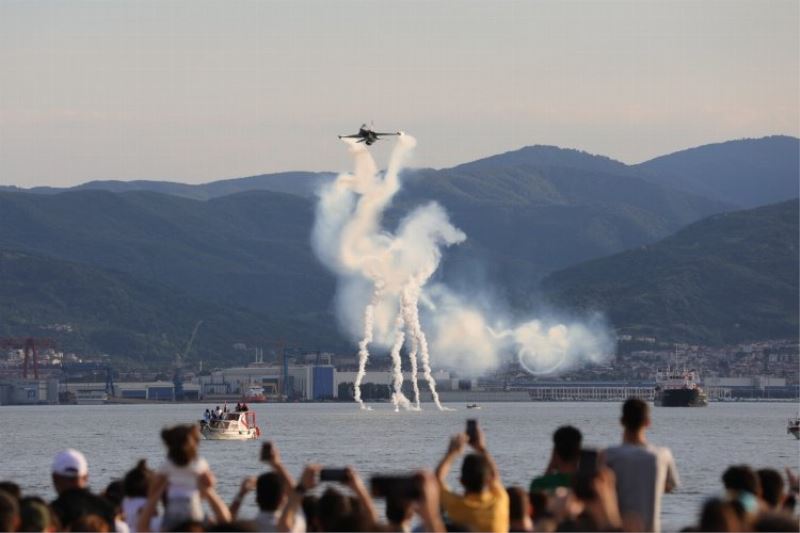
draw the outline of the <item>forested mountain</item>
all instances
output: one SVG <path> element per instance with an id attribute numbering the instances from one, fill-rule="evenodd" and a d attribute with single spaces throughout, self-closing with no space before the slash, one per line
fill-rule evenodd
<path id="1" fill-rule="evenodd" d="M 552 274 L 543 281 L 543 289 L 555 305 L 571 309 L 600 311 L 606 314 L 613 325 L 622 332 L 644 334 L 699 343 L 727 343 L 772 338 L 796 338 L 798 333 L 798 241 L 798 203 L 797 199 L 751 210 L 719 214 L 693 224 L 674 235 L 648 246 L 580 264 Z"/>

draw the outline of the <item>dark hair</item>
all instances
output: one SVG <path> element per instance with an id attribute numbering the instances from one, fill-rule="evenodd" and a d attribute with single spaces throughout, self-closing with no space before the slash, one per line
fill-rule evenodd
<path id="1" fill-rule="evenodd" d="M 753 470 L 747 465 L 734 465 L 727 468 L 721 477 L 724 485 L 727 490 L 738 491 L 746 491 L 754 495 L 760 495 L 759 479 Z"/>
<path id="2" fill-rule="evenodd" d="M 43 531 L 48 528 L 52 527 L 56 530 L 60 530 L 58 525 L 52 512 L 42 498 L 35 496 L 28 496 L 19 500 L 20 518 L 20 526 L 18 531 L 25 532 Z"/>
<path id="3" fill-rule="evenodd" d="M 11 481 L 0 481 L 0 491 L 3 491 L 17 500 L 21 498 L 22 495 L 20 487 L 18 484 Z"/>
<path id="4" fill-rule="evenodd" d="M 355 511 L 352 500 L 348 497 L 330 486 L 323 494 L 318 501 L 318 512 L 319 524 L 322 530 L 327 532 L 346 531 L 352 531 L 352 528 L 348 527 L 352 521 L 352 516 Z"/>
<path id="5" fill-rule="evenodd" d="M 0 529 L 3 531 L 14 531 L 17 525 L 16 522 L 19 517 L 19 504 L 17 498 L 5 491 L 0 491 Z"/>
<path id="6" fill-rule="evenodd" d="M 197 456 L 197 445 L 200 437 L 198 427 L 193 424 L 188 424 L 184 425 L 178 425 L 171 428 L 166 428 L 161 432 L 161 436 L 168 449 L 167 456 L 176 466 L 185 466 L 192 462 Z"/>
<path id="7" fill-rule="evenodd" d="M 71 531 L 106 533 L 112 531 L 111 525 L 102 517 L 96 514 L 84 514 L 73 521 L 69 526 Z"/>
<path id="8" fill-rule="evenodd" d="M 522 488 L 518 486 L 513 486 L 506 489 L 509 499 L 509 520 L 523 520 L 526 515 L 526 508 L 529 505 L 527 492 Z"/>
<path id="9" fill-rule="evenodd" d="M 582 434 L 577 428 L 568 425 L 560 427 L 554 432 L 553 436 L 554 450 L 556 455 L 564 461 L 569 462 L 578 460 L 580 454 L 582 439 Z"/>
<path id="10" fill-rule="evenodd" d="M 549 513 L 547 509 L 549 497 L 547 493 L 543 491 L 533 491 L 528 494 L 533 519 L 537 520 L 548 515 Z"/>
<path id="11" fill-rule="evenodd" d="M 753 526 L 753 530 L 759 532 L 797 532 L 800 528 L 800 522 L 797 517 L 785 512 L 766 512 L 760 514 Z"/>
<path id="12" fill-rule="evenodd" d="M 779 472 L 773 469 L 760 469 L 757 472 L 761 490 L 761 497 L 770 507 L 775 508 L 782 503 L 784 495 L 784 482 Z"/>
<path id="13" fill-rule="evenodd" d="M 739 520 L 738 515 L 734 507 L 730 503 L 714 498 L 706 501 L 702 509 L 699 524 L 699 531 L 710 532 L 726 532 L 739 530 L 738 525 Z"/>
<path id="14" fill-rule="evenodd" d="M 285 492 L 284 484 L 281 478 L 274 472 L 268 472 L 261 475 L 257 478 L 256 491 L 256 501 L 261 511 L 276 511 L 280 505 Z"/>
<path id="15" fill-rule="evenodd" d="M 306 531 L 310 532 L 319 531 L 318 524 L 318 517 L 319 513 L 318 509 L 319 505 L 319 499 L 317 496 L 310 494 L 306 494 L 302 500 L 302 507 L 303 513 L 306 519 Z"/>
<path id="16" fill-rule="evenodd" d="M 467 493 L 479 493 L 484 490 L 489 480 L 490 472 L 490 466 L 485 456 L 478 454 L 470 454 L 465 456 L 462 464 L 461 475 L 461 482 L 464 488 Z"/>
<path id="17" fill-rule="evenodd" d="M 147 497 L 150 483 L 153 476 L 153 471 L 147 467 L 146 459 L 139 460 L 134 468 L 127 472 L 123 480 L 123 495 L 129 497 Z"/>
<path id="18" fill-rule="evenodd" d="M 631 397 L 624 402 L 622 409 L 622 417 L 621 421 L 626 430 L 633 431 L 637 431 L 646 425 L 649 420 L 649 407 L 647 403 L 639 398 Z"/>
<path id="19" fill-rule="evenodd" d="M 123 485 L 122 480 L 112 480 L 106 487 L 102 495 L 102 496 L 118 510 L 119 510 L 124 496 Z"/>
<path id="20" fill-rule="evenodd" d="M 391 495 L 386 497 L 386 519 L 392 524 L 400 524 L 409 518 L 409 513 L 413 502 L 408 499 Z"/>

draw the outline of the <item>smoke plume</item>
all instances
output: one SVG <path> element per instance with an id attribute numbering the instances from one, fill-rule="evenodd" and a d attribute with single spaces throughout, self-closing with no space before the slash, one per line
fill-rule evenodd
<path id="1" fill-rule="evenodd" d="M 420 395 L 418 380 L 419 365 L 437 407 L 442 410 L 431 369 L 431 354 L 435 357 L 437 365 L 455 368 L 464 373 L 476 375 L 498 366 L 506 354 L 515 354 L 519 365 L 532 374 L 560 372 L 588 362 L 599 362 L 610 352 L 612 344 L 600 319 L 568 322 L 542 319 L 520 320 L 487 305 L 480 305 L 440 283 L 428 284 L 442 260 L 442 249 L 463 242 L 467 236 L 452 224 L 443 208 L 434 202 L 415 208 L 402 219 L 393 234 L 381 226 L 382 217 L 401 187 L 400 170 L 417 141 L 409 135 L 401 135 L 392 151 L 386 171 L 381 173 L 365 145 L 345 140 L 354 159 L 354 172 L 342 174 L 320 190 L 312 239 L 315 252 L 321 261 L 337 275 L 336 314 L 342 326 L 358 343 L 358 371 L 354 385 L 356 402 L 365 409 L 360 390 L 372 346 L 389 350 L 392 366 L 392 403 L 396 409 L 419 409 Z M 414 399 L 407 398 L 402 391 L 403 377 L 402 351 L 405 346 L 408 357 Z"/>

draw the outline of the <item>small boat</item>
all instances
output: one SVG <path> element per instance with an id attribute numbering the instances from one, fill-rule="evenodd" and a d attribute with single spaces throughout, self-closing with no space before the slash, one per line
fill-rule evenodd
<path id="1" fill-rule="evenodd" d="M 243 440 L 256 439 L 260 437 L 261 433 L 260 429 L 256 423 L 256 416 L 254 412 L 250 411 L 244 412 L 231 412 L 223 414 L 221 418 L 209 420 L 200 420 L 201 433 L 205 439 L 212 440 Z"/>
<path id="2" fill-rule="evenodd" d="M 466 407 L 468 409 L 481 409 L 481 407 L 476 403 L 472 403 L 474 404 L 467 404 Z"/>
<path id="3" fill-rule="evenodd" d="M 789 418 L 787 425 L 787 433 L 794 435 L 796 439 L 800 440 L 800 417 Z"/>

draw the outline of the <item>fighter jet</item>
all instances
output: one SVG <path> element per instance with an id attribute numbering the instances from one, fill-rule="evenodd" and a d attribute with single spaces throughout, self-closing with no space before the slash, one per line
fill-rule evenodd
<path id="1" fill-rule="evenodd" d="M 339 139 L 347 138 L 352 139 L 358 139 L 356 143 L 366 143 L 366 145 L 371 145 L 382 137 L 385 136 L 393 136 L 402 135 L 402 132 L 386 133 L 376 132 L 366 124 L 362 124 L 358 133 L 351 135 L 338 135 Z"/>

